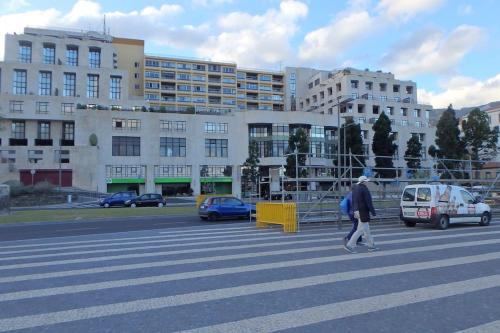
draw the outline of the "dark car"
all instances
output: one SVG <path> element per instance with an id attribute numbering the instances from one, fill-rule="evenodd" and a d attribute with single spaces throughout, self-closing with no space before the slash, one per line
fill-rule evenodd
<path id="1" fill-rule="evenodd" d="M 125 191 L 121 192 L 118 192 L 100 200 L 99 205 L 106 208 L 114 206 L 125 206 L 125 202 L 132 199 L 136 197 L 136 193 L 133 191 Z"/>
<path id="2" fill-rule="evenodd" d="M 228 219 L 243 218 L 249 218 L 251 214 L 255 214 L 255 205 L 246 204 L 239 199 L 235 197 L 210 197 L 205 200 L 199 207 L 199 215 L 202 220 L 207 220 L 213 221 L 224 218 Z"/>
<path id="3" fill-rule="evenodd" d="M 163 195 L 157 194 L 152 193 L 150 194 L 144 194 L 126 201 L 124 206 L 133 207 L 131 208 L 140 207 L 144 207 L 148 206 L 155 207 L 164 207 L 166 204 L 166 200 L 161 196 Z"/>

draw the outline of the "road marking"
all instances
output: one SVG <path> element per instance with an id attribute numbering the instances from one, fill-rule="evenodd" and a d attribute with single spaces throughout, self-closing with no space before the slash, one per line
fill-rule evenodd
<path id="1" fill-rule="evenodd" d="M 332 320 L 350 317 L 382 310 L 449 297 L 497 287 L 500 287 L 500 274 L 491 276 L 431 286 L 387 294 L 346 301 L 285 312 L 236 321 L 184 331 L 182 333 L 201 333 L 205 332 L 232 333 L 275 332 L 281 330 L 290 329 Z"/>
<path id="2" fill-rule="evenodd" d="M 63 229 L 57 229 L 53 232 L 62 232 L 75 231 L 92 230 L 99 229 L 99 227 L 88 227 L 84 228 L 79 228 Z"/>
<path id="3" fill-rule="evenodd" d="M 210 248 L 203 248 L 180 250 L 146 253 L 138 253 L 75 259 L 66 259 L 29 263 L 4 264 L 0 266 L 0 270 L 40 267 L 80 263 L 99 262 L 107 260 L 124 259 L 152 257 L 163 256 L 184 253 L 202 253 L 210 251 L 234 249 L 262 248 L 267 243 L 271 246 L 280 246 L 282 245 L 312 243 L 332 240 L 332 234 L 315 234 L 311 235 L 294 236 L 294 240 L 287 242 L 286 241 L 276 242 L 276 238 L 282 240 L 282 237 L 271 237 L 261 238 L 263 237 L 248 238 L 244 240 L 234 240 L 216 241 L 168 245 L 139 247 L 131 248 L 119 249 L 121 251 L 128 251 L 134 249 L 148 249 L 157 250 L 161 248 L 172 248 L 195 245 L 238 243 L 249 241 L 261 241 L 257 244 L 251 244 L 236 246 L 226 246 Z M 399 239 L 392 242 L 396 243 L 412 241 L 440 239 L 444 239 L 460 237 L 500 234 L 500 231 L 490 232 L 466 233 L 456 233 L 439 236 L 422 237 Z M 405 232 L 374 235 L 378 237 L 409 235 Z M 83 254 L 96 253 L 96 251 L 80 251 L 75 253 L 81 255 Z M 113 249 L 107 250 L 98 250 L 97 252 L 101 253 L 118 252 Z M 439 231 L 423 231 L 426 234 L 443 233 Z M 315 238 L 303 241 L 297 241 L 296 238 L 311 238 Z M 59 256 L 62 254 L 56 254 L 52 255 L 41 255 L 44 257 L 50 257 Z M 377 242 L 380 244 L 393 244 L 390 240 L 383 242 Z M 23 256 L 24 259 L 29 259 L 41 256 Z M 2 260 L 6 261 L 11 258 Z M 265 242 L 270 240 L 271 242 Z"/>
<path id="4" fill-rule="evenodd" d="M 496 321 L 495 321 L 467 329 L 455 332 L 456 333 L 496 333 L 500 332 L 500 320 Z"/>
<path id="5" fill-rule="evenodd" d="M 123 287 L 127 287 L 180 280 L 223 275 L 239 273 L 252 272 L 269 269 L 296 267 L 316 264 L 329 263 L 347 260 L 353 260 L 374 257 L 391 256 L 389 255 L 414 253 L 481 245 L 500 244 L 500 239 L 493 239 L 455 244 L 437 245 L 433 246 L 408 248 L 372 253 L 359 254 L 355 256 L 349 254 L 345 255 L 294 260 L 260 264 L 194 271 L 137 278 L 107 281 L 87 284 L 70 285 L 59 287 L 36 289 L 7 293 L 0 294 L 0 302 L 47 296 L 61 295 Z"/>
<path id="6" fill-rule="evenodd" d="M 447 297 L 464 294 L 500 286 L 500 275 L 490 276 L 431 286 L 359 299 L 335 303 L 237 321 L 199 328 L 184 332 L 220 332 L 237 333 L 269 332 L 303 326 L 336 319 L 349 317 L 395 307 Z M 324 276 L 318 276 L 291 280 L 279 281 L 185 294 L 110 304 L 32 315 L 20 316 L 12 318 L 0 319 L 0 331 L 23 329 L 102 317 L 155 310 L 170 307 L 235 297 L 304 287 L 313 284 L 323 284 Z M 370 272 L 374 276 L 385 275 L 387 271 L 394 273 L 441 267 L 445 265 L 451 265 L 449 261 L 439 260 L 434 262 L 400 265 L 349 272 L 330 274 L 328 283 L 353 279 L 363 278 L 365 273 Z M 455 259 L 454 264 L 469 263 L 472 257 L 468 259 L 462 258 Z M 484 261 L 482 256 L 474 256 L 477 260 Z M 500 257 L 497 251 L 496 258 Z"/>

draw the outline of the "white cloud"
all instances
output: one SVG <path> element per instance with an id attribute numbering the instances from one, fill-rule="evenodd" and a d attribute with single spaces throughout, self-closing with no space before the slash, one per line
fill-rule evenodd
<path id="1" fill-rule="evenodd" d="M 15 12 L 22 8 L 27 7 L 31 4 L 25 0 L 8 0 L 10 1 L 6 1 L 1 5 L 0 6 L 0 12 L 4 12 L 8 13 Z"/>
<path id="2" fill-rule="evenodd" d="M 102 31 L 102 16 L 106 15 L 107 26 L 111 29 L 111 34 L 124 37 L 141 38 L 160 44 L 166 44 L 178 47 L 198 45 L 208 26 L 204 25 L 197 27 L 187 25 L 175 27 L 172 23 L 175 16 L 181 13 L 183 9 L 180 5 L 172 4 L 165 4 L 158 7 L 148 6 L 138 11 L 124 12 L 119 11 L 109 12 L 103 12 L 101 5 L 97 2 L 89 0 L 78 0 L 66 14 L 55 9 L 39 10 L 13 14 L 0 15 L 0 36 L 9 33 L 21 33 L 25 26 L 74 28 L 79 29 L 85 29 Z M 4 38 L 0 38 L 0 56 L 3 57 L 4 49 Z"/>
<path id="3" fill-rule="evenodd" d="M 455 68 L 465 55 L 475 47 L 485 36 L 485 30 L 475 26 L 461 25 L 454 29 L 448 36 L 444 36 L 442 31 L 435 29 L 427 29 L 415 33 L 407 39 L 393 46 L 391 51 L 385 56 L 381 60 L 384 69 L 390 70 L 402 77 L 409 77 L 420 74 L 452 74 Z"/>
<path id="4" fill-rule="evenodd" d="M 192 4 L 195 6 L 201 6 L 206 7 L 213 6 L 217 6 L 225 4 L 229 4 L 233 2 L 233 0 L 192 0 Z"/>
<path id="5" fill-rule="evenodd" d="M 337 57 L 354 43 L 364 37 L 364 34 L 368 34 L 373 25 L 373 19 L 368 12 L 363 10 L 350 12 L 343 15 L 332 20 L 330 24 L 326 26 L 310 32 L 305 36 L 304 41 L 300 47 L 299 54 L 300 59 L 305 60 L 318 61 L 326 65 L 332 65 Z"/>
<path id="6" fill-rule="evenodd" d="M 419 89 L 418 92 L 419 102 L 433 105 L 434 108 L 442 108 L 447 107 L 450 103 L 457 108 L 486 104 L 490 102 L 500 100 L 500 72 L 496 75 L 483 81 L 461 76 L 454 77 L 446 82 L 441 84 L 443 88 L 443 92 L 438 92 L 428 91 L 424 89 Z"/>
<path id="7" fill-rule="evenodd" d="M 219 61 L 233 61 L 243 66 L 257 67 L 273 65 L 281 61 L 293 59 L 290 41 L 298 29 L 297 21 L 307 15 L 308 7 L 300 1 L 291 0 L 280 2 L 279 10 L 271 8 L 261 15 L 252 15 L 241 12 L 233 12 L 219 18 L 216 25 L 219 32 L 215 35 L 210 36 L 206 41 L 197 48 L 197 55 Z"/>
<path id="8" fill-rule="evenodd" d="M 381 0 L 377 6 L 377 10 L 382 14 L 380 15 L 392 21 L 407 21 L 420 13 L 429 11 L 434 9 L 438 7 L 444 0 Z"/>

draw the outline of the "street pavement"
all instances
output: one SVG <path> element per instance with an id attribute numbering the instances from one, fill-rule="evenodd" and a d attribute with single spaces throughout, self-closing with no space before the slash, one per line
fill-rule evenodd
<path id="1" fill-rule="evenodd" d="M 304 225 L 298 234 L 284 234 L 277 228 L 259 230 L 247 222 L 204 223 L 182 222 L 176 224 L 173 216 L 163 227 L 123 232 L 102 232 L 82 233 L 73 229 L 71 234 L 12 240 L 0 241 L 0 332 L 171 332 L 411 332 L 500 332 L 500 220 L 494 220 L 488 228 L 474 225 L 457 226 L 441 231 L 426 227 L 407 228 L 396 222 L 371 225 L 380 252 L 369 253 L 361 246 L 357 254 L 345 253 L 341 239 L 348 230 L 339 231 L 334 224 Z"/>

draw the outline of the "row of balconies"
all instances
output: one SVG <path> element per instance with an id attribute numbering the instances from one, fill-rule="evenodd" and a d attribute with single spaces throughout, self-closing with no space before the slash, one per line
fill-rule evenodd
<path id="1" fill-rule="evenodd" d="M 26 138 L 9 138 L 9 146 L 28 146 L 28 139 Z M 53 139 L 40 139 L 36 138 L 35 140 L 34 138 L 34 145 L 37 146 L 53 146 Z M 59 145 L 62 146 L 74 146 L 74 140 L 70 140 L 60 139 L 59 141 Z"/>

